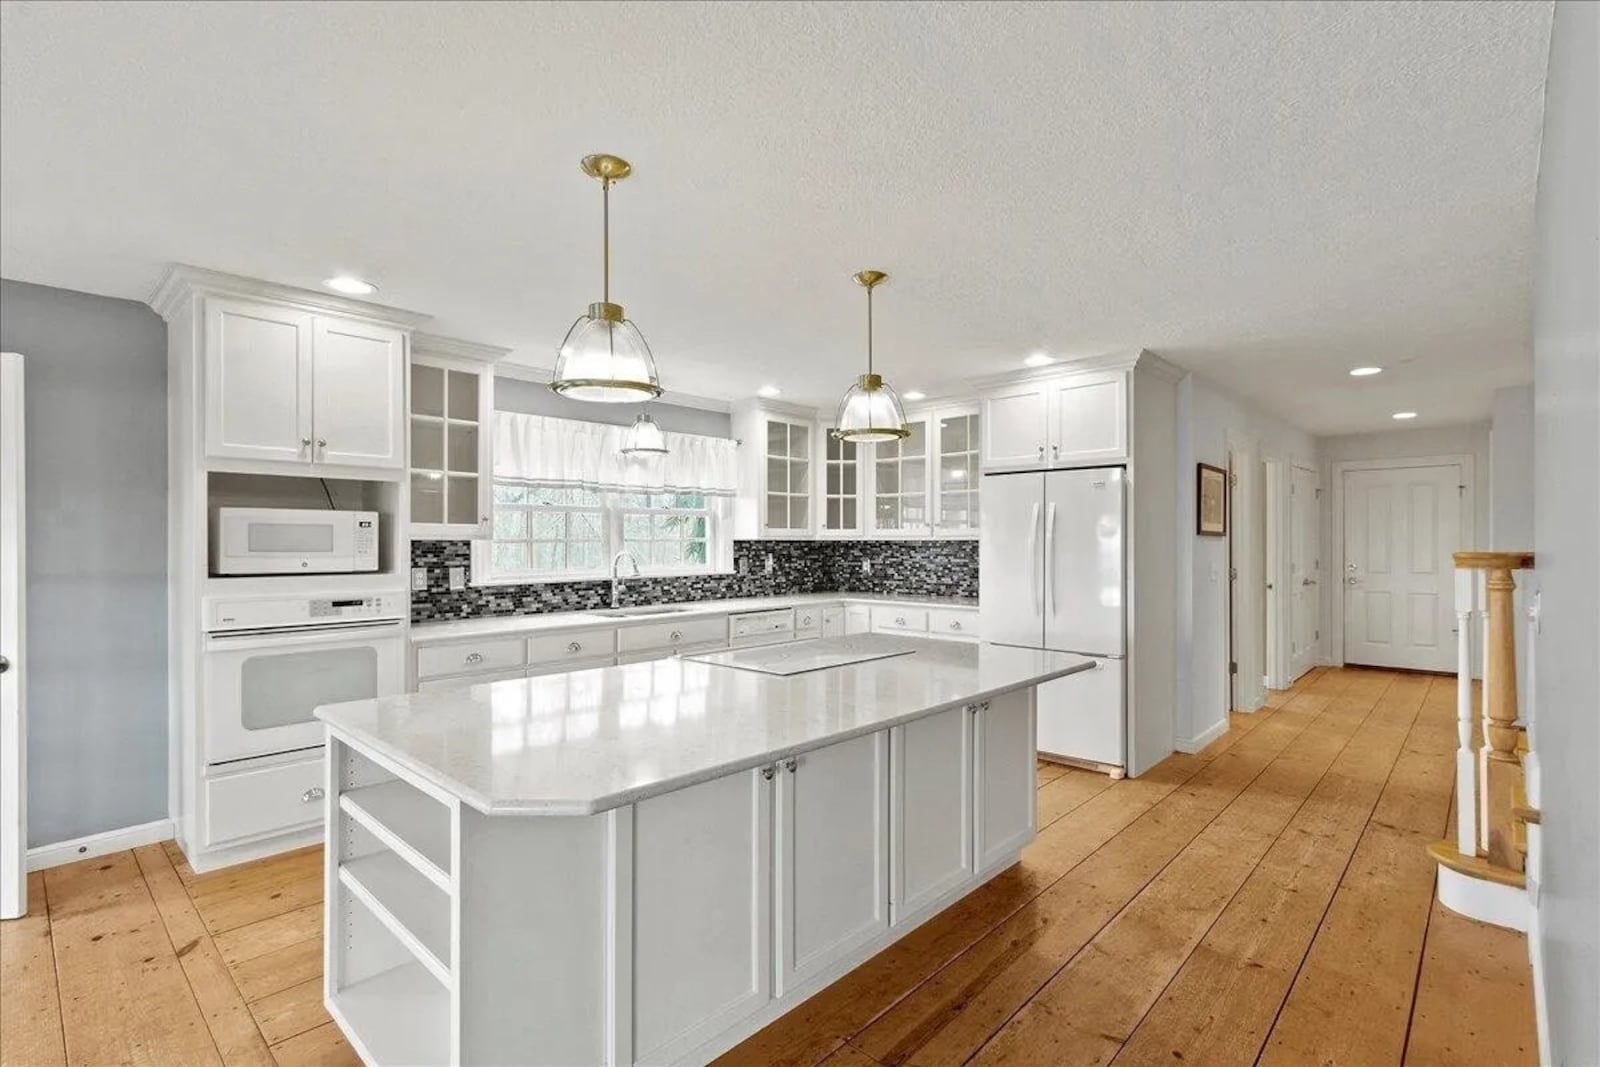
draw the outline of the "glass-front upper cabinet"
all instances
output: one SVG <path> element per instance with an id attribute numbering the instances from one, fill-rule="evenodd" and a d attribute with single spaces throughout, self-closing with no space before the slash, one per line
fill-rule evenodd
<path id="1" fill-rule="evenodd" d="M 413 353 L 410 370 L 409 457 L 411 538 L 416 539 L 458 539 L 488 537 L 492 509 L 491 460 L 493 369 L 488 364 L 425 354 L 420 344 Z"/>
<path id="2" fill-rule="evenodd" d="M 777 534 L 807 533 L 811 530 L 810 493 L 812 424 L 789 421 L 768 417 L 765 424 L 765 480 L 762 499 L 763 523 L 765 532 Z"/>
<path id="3" fill-rule="evenodd" d="M 894 441 L 873 444 L 874 499 L 873 504 L 874 532 L 887 537 L 927 535 L 931 521 L 928 464 L 929 420 L 925 417 L 907 419 L 908 436 Z"/>
<path id="4" fill-rule="evenodd" d="M 934 510 L 935 532 L 942 534 L 976 533 L 978 529 L 980 417 L 976 410 L 941 413 L 934 418 L 936 434 L 933 444 L 936 492 Z"/>
<path id="5" fill-rule="evenodd" d="M 831 426 L 822 428 L 823 470 L 821 523 L 823 532 L 831 534 L 859 534 L 862 528 L 860 461 L 864 449 L 855 442 L 838 440 L 833 435 Z"/>

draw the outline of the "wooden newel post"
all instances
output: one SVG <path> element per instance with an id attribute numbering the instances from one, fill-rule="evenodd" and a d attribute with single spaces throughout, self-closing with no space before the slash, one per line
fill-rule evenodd
<path id="1" fill-rule="evenodd" d="M 1514 571 L 1533 566 L 1533 554 L 1518 552 L 1456 552 L 1456 566 L 1486 570 L 1487 641 L 1485 651 L 1485 698 L 1483 789 L 1487 836 L 1487 858 L 1494 864 L 1515 870 L 1523 869 L 1523 858 L 1516 846 L 1514 812 L 1524 777 L 1518 749 L 1520 739 L 1515 646 Z"/>

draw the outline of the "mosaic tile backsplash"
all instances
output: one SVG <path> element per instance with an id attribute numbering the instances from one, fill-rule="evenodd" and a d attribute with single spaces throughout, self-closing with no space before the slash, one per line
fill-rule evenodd
<path id="1" fill-rule="evenodd" d="M 671 578 L 629 578 L 623 582 L 621 601 L 625 606 L 818 592 L 844 592 L 971 597 L 978 596 L 978 543 L 974 541 L 749 541 L 734 541 L 735 573 Z M 606 579 L 510 586 L 472 586 L 456 591 L 449 590 L 449 567 L 471 567 L 470 541 L 413 541 L 411 566 L 427 569 L 427 590 L 411 592 L 411 614 L 414 622 L 597 609 L 609 606 L 610 584 Z M 768 554 L 774 563 L 770 574 L 765 572 Z M 870 574 L 864 573 L 863 562 L 870 564 Z"/>

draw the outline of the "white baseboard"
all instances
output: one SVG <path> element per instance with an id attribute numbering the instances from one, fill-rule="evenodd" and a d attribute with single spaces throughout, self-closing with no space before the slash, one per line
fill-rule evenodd
<path id="1" fill-rule="evenodd" d="M 1467 917 L 1524 933 L 1528 931 L 1531 915 L 1528 894 L 1524 889 L 1470 876 L 1441 865 L 1438 870 L 1438 900 L 1447 908 Z"/>
<path id="2" fill-rule="evenodd" d="M 1199 751 L 1218 738 L 1225 734 L 1229 727 L 1229 720 L 1225 718 L 1193 738 L 1179 738 L 1174 743 L 1177 751 L 1191 754 Z"/>
<path id="3" fill-rule="evenodd" d="M 57 843 L 29 848 L 27 854 L 27 866 L 30 871 L 55 867 L 76 861 L 105 855 L 171 839 L 175 835 L 172 819 L 160 819 L 147 823 L 104 832 Z"/>

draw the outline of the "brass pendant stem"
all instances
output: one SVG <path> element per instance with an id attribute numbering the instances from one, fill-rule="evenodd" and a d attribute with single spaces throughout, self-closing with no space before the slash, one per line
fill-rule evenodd
<path id="1" fill-rule="evenodd" d="M 602 178 L 603 202 L 603 302 L 610 304 L 609 297 L 609 191 L 612 181 L 608 178 Z"/>
<path id="2" fill-rule="evenodd" d="M 873 333 L 872 288 L 867 288 L 867 318 L 868 336 L 867 340 L 868 370 L 869 377 L 873 372 Z"/>

